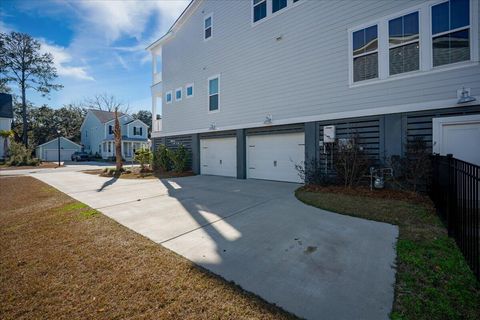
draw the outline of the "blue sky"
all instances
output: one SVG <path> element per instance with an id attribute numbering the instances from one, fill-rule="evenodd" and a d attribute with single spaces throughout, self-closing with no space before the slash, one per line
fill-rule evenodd
<path id="1" fill-rule="evenodd" d="M 59 76 L 57 82 L 64 85 L 63 89 L 50 95 L 50 99 L 44 98 L 32 91 L 28 92 L 27 98 L 38 106 L 45 103 L 55 108 L 71 102 L 78 102 L 95 94 L 107 93 L 115 95 L 119 100 L 129 105 L 131 112 L 151 109 L 150 89 L 151 79 L 151 58 L 145 47 L 163 35 L 188 4 L 190 0 L 165 0 L 161 1 L 139 0 L 124 1 L 108 0 L 93 1 L 69 0 L 1 0 L 0 9 L 0 32 L 18 31 L 27 33 L 40 41 L 44 50 L 52 53 Z"/>

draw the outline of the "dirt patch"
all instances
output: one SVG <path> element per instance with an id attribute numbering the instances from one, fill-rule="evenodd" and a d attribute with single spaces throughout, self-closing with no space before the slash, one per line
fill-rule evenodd
<path id="1" fill-rule="evenodd" d="M 295 317 L 228 282 L 196 266 L 187 260 L 118 224 L 100 213 L 31 177 L 18 177 L 12 178 L 0 177 L 0 300 L 0 318 L 5 319 L 295 319 Z"/>

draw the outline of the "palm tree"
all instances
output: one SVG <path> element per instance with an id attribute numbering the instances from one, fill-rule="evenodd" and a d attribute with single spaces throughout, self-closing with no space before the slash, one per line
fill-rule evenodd
<path id="1" fill-rule="evenodd" d="M 13 130 L 0 130 L 0 138 L 1 136 L 4 140 L 4 156 L 6 159 L 8 151 L 9 147 L 9 139 L 14 136 L 14 134 Z"/>
<path id="2" fill-rule="evenodd" d="M 116 175 L 120 175 L 123 166 L 121 145 L 122 141 L 121 128 L 118 115 L 118 107 L 116 107 L 115 110 L 115 117 L 114 138 L 115 142 L 116 164 Z"/>

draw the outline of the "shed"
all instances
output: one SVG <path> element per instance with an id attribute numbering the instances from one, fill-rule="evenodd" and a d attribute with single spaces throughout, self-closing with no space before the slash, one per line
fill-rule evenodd
<path id="1" fill-rule="evenodd" d="M 66 161 L 71 160 L 71 156 L 74 152 L 78 152 L 82 151 L 82 146 L 64 137 L 59 137 L 61 138 L 56 138 L 41 145 L 37 146 L 36 150 L 36 154 L 38 158 L 44 161 L 58 161 L 58 139 L 60 139 L 60 161 Z"/>

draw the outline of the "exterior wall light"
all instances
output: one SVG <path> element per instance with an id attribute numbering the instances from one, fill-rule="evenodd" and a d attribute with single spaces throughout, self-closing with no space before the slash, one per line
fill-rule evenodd
<path id="1" fill-rule="evenodd" d="M 264 119 L 264 124 L 272 124 L 273 120 L 273 116 L 271 114 L 267 114 L 265 120 Z"/>
<path id="2" fill-rule="evenodd" d="M 213 124 L 212 122 L 209 128 L 209 130 L 216 130 L 216 125 L 214 121 Z"/>
<path id="3" fill-rule="evenodd" d="M 461 87 L 463 88 L 457 91 L 457 96 L 459 96 L 458 102 L 456 103 L 460 104 L 465 103 L 472 102 L 476 100 L 474 97 L 470 96 L 470 88 Z"/>

